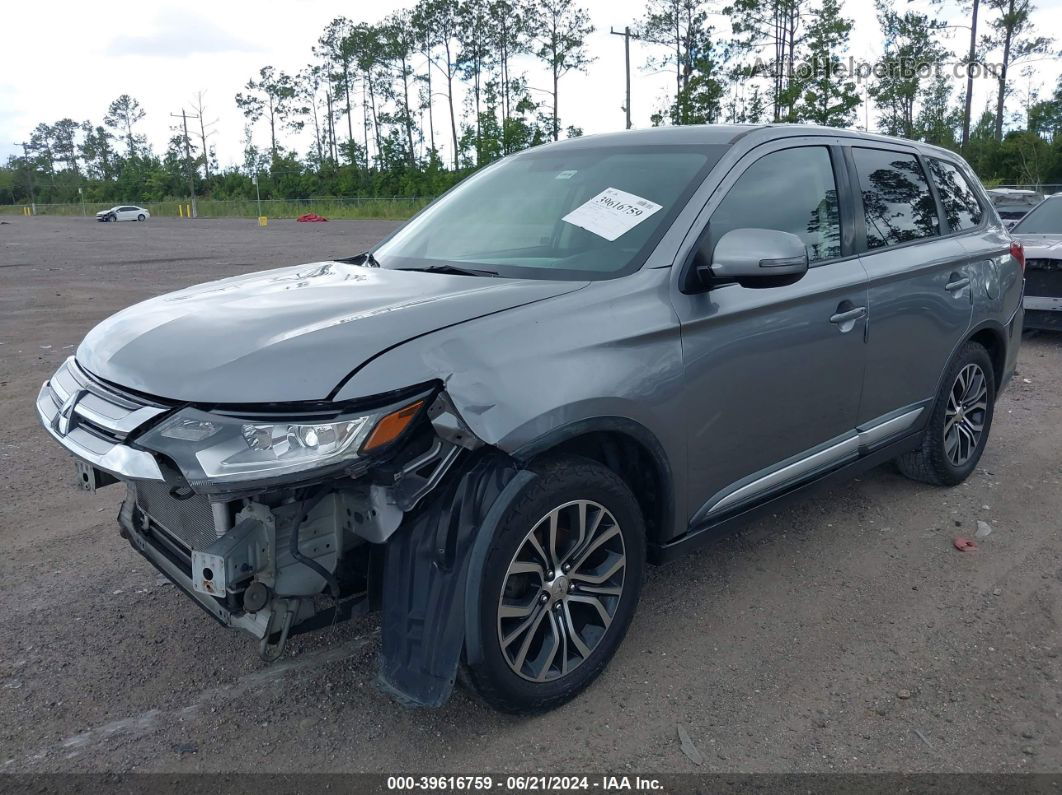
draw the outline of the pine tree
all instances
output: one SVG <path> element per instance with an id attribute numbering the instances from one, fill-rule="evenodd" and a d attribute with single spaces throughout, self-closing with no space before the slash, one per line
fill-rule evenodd
<path id="1" fill-rule="evenodd" d="M 823 0 L 808 28 L 806 39 L 808 54 L 806 65 L 810 74 L 799 79 L 800 97 L 795 108 L 797 120 L 810 121 L 824 126 L 847 127 L 854 123 L 855 109 L 861 104 L 855 82 L 841 71 L 843 67 L 841 56 L 846 51 L 853 24 L 852 20 L 843 16 L 839 0 Z"/>

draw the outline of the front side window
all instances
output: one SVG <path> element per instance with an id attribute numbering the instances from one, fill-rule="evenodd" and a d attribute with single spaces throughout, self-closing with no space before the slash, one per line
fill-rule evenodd
<path id="1" fill-rule="evenodd" d="M 869 249 L 876 249 L 940 234 L 936 208 L 926 177 L 916 157 L 910 154 L 894 151 L 854 147 L 852 151 L 859 179 L 865 214 L 867 245 Z"/>
<path id="2" fill-rule="evenodd" d="M 457 269 L 487 271 L 506 277 L 549 279 L 599 279 L 621 275 L 639 267 L 703 179 L 727 149 L 728 145 L 668 146 L 593 146 L 587 145 L 534 149 L 507 159 L 475 175 L 426 210 L 372 253 L 384 268 L 419 270 Z"/>
<path id="3" fill-rule="evenodd" d="M 765 155 L 750 166 L 737 180 L 711 216 L 709 230 L 712 248 L 726 232 L 739 228 L 772 229 L 791 233 L 804 240 L 810 263 L 841 256 L 838 195 L 829 152 L 825 146 L 809 146 L 782 150 Z"/>
<path id="4" fill-rule="evenodd" d="M 964 176 L 955 165 L 935 158 L 929 158 L 929 167 L 938 190 L 946 220 L 951 231 L 956 231 L 973 228 L 979 225 L 984 217 L 984 213 L 976 195 Z"/>

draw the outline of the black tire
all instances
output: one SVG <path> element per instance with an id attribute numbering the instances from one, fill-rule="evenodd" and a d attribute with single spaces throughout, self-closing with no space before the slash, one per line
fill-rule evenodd
<path id="1" fill-rule="evenodd" d="M 143 214 L 139 214 L 137 220 L 140 222 L 142 222 L 146 220 L 144 215 Z"/>
<path id="2" fill-rule="evenodd" d="M 645 527 L 639 506 L 624 482 L 610 470 L 591 460 L 573 456 L 557 456 L 531 465 L 540 476 L 519 495 L 500 521 L 485 560 L 480 587 L 479 627 L 483 645 L 481 662 L 463 666 L 461 681 L 491 706 L 507 713 L 528 714 L 547 711 L 571 700 L 599 676 L 620 645 L 630 625 L 639 598 L 645 563 Z M 559 644 L 558 627 L 565 639 L 565 667 L 572 666 L 565 674 L 557 660 L 558 674 L 547 681 L 533 681 L 515 670 L 502 647 L 502 623 L 523 620 L 500 618 L 501 599 L 508 598 L 513 577 L 509 566 L 526 546 L 529 534 L 559 506 L 569 505 L 575 501 L 590 501 L 598 507 L 585 510 L 583 517 L 603 506 L 607 517 L 599 522 L 596 537 L 612 535 L 607 544 L 619 544 L 610 528 L 618 525 L 624 562 L 619 597 L 591 597 L 614 608 L 610 623 L 598 630 L 588 654 L 580 655 L 567 627 L 578 625 L 575 617 L 587 607 L 582 589 L 594 590 L 597 586 L 577 584 L 581 577 L 578 563 L 572 571 L 569 598 L 547 595 L 548 585 L 528 574 L 527 600 L 550 621 L 551 644 Z M 584 554 L 572 534 L 569 548 L 572 561 Z M 545 660 L 547 636 L 543 633 L 538 657 Z M 566 544 L 563 526 L 558 533 L 557 550 Z M 617 553 L 604 550 L 604 543 L 592 555 Z M 584 522 L 589 529 L 597 513 Z M 557 524 L 573 524 L 572 520 L 562 518 Z M 543 665 L 549 674 L 552 662 Z M 615 562 L 599 564 L 611 568 Z M 548 626 L 542 619 L 542 633 Z M 578 635 L 581 644 L 587 636 Z M 578 507 L 563 509 L 578 512 Z M 553 583 L 561 579 L 559 571 Z"/>
<path id="3" fill-rule="evenodd" d="M 996 392 L 995 377 L 991 358 L 983 345 L 969 341 L 959 351 L 946 370 L 919 448 L 898 458 L 897 465 L 902 474 L 914 480 L 940 486 L 953 486 L 963 482 L 975 469 L 986 445 L 992 424 Z M 978 368 L 985 381 L 985 407 L 980 417 L 982 429 L 967 458 L 958 463 L 952 459 L 945 441 L 945 425 L 949 419 L 949 399 L 960 375 L 971 366 Z"/>

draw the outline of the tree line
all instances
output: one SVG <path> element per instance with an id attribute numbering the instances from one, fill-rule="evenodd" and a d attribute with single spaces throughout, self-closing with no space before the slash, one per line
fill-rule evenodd
<path id="1" fill-rule="evenodd" d="M 595 58 L 586 41 L 595 28 L 578 0 L 422 0 L 373 24 L 337 17 L 319 35 L 305 67 L 293 74 L 265 64 L 232 99 L 245 119 L 241 164 L 219 169 L 205 119 L 208 111 L 201 91 L 194 106 L 187 140 L 178 126 L 162 154 L 155 153 L 140 130 L 147 111 L 126 93 L 111 102 L 100 122 L 67 119 L 39 124 L 0 170 L 0 203 L 87 201 L 148 201 L 187 195 L 190 177 L 198 194 L 220 199 L 243 198 L 268 197 L 437 195 L 475 169 L 511 153 L 549 141 L 582 134 L 562 114 L 571 73 L 592 71 Z M 715 13 L 705 0 L 647 0 L 644 16 L 631 27 L 632 35 L 649 57 L 636 67 L 674 72 L 674 91 L 651 115 L 652 124 L 806 122 L 838 127 L 865 126 L 873 106 L 877 131 L 948 147 L 963 153 L 986 182 L 1062 183 L 1062 81 L 1044 98 L 1030 87 L 1037 61 L 1059 57 L 1053 38 L 1034 29 L 1032 0 L 945 0 L 937 0 L 926 13 L 875 0 L 884 57 L 864 74 L 848 56 L 853 23 L 838 0 L 735 0 Z M 992 99 L 983 109 L 972 106 L 973 79 L 955 80 L 957 75 L 991 65 Z M 533 63 L 544 82 L 533 87 L 527 74 Z M 962 13 L 963 24 L 946 23 L 944 13 Z"/>

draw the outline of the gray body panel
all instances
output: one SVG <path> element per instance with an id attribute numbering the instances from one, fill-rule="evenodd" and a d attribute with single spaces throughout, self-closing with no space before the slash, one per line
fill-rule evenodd
<path id="1" fill-rule="evenodd" d="M 761 496 L 822 466 L 836 466 L 889 438 L 918 429 L 954 348 L 977 329 L 990 328 L 1005 340 L 1008 374 L 1018 353 L 1012 322 L 1020 309 L 1021 273 L 1008 253 L 1009 238 L 979 187 L 988 217 L 980 229 L 869 253 L 857 251 L 815 267 L 790 286 L 758 289 L 732 284 L 688 296 L 679 289 L 682 267 L 712 209 L 739 171 L 763 152 L 798 143 L 842 146 L 869 141 L 962 163 L 951 152 L 881 137 L 807 127 L 673 128 L 593 137 L 551 145 L 578 147 L 610 142 L 733 142 L 730 148 L 665 233 L 640 271 L 620 278 L 590 282 L 547 282 L 397 272 L 330 263 L 227 280 L 155 299 L 105 321 L 86 338 L 76 358 L 88 371 L 126 387 L 162 397 L 204 403 L 250 403 L 364 398 L 438 378 L 463 418 L 480 439 L 510 453 L 533 448 L 571 428 L 633 427 L 663 453 L 670 471 L 674 521 L 659 542 L 681 535 L 734 493 Z M 846 305 L 867 306 L 867 316 L 840 328 L 830 317 Z M 955 273 L 971 282 L 961 290 L 946 290 Z"/>
<path id="2" fill-rule="evenodd" d="M 870 252 L 860 258 L 869 276 L 869 303 L 871 308 L 867 332 L 867 366 L 859 417 L 860 422 L 869 421 L 894 409 L 928 399 L 935 394 L 943 368 L 955 347 L 967 334 L 972 316 L 971 285 L 948 291 L 947 286 L 963 278 L 972 281 L 973 269 L 970 254 L 956 238 L 932 240 Z"/>
<path id="3" fill-rule="evenodd" d="M 126 388 L 165 399 L 203 403 L 244 404 L 324 400 L 346 375 L 376 354 L 413 337 L 467 320 L 578 289 L 581 283 L 490 279 L 376 269 L 334 261 L 246 275 L 199 285 L 137 304 L 107 319 L 92 330 L 78 348 L 77 361 L 92 374 Z M 427 379 L 415 377 L 404 386 Z"/>

